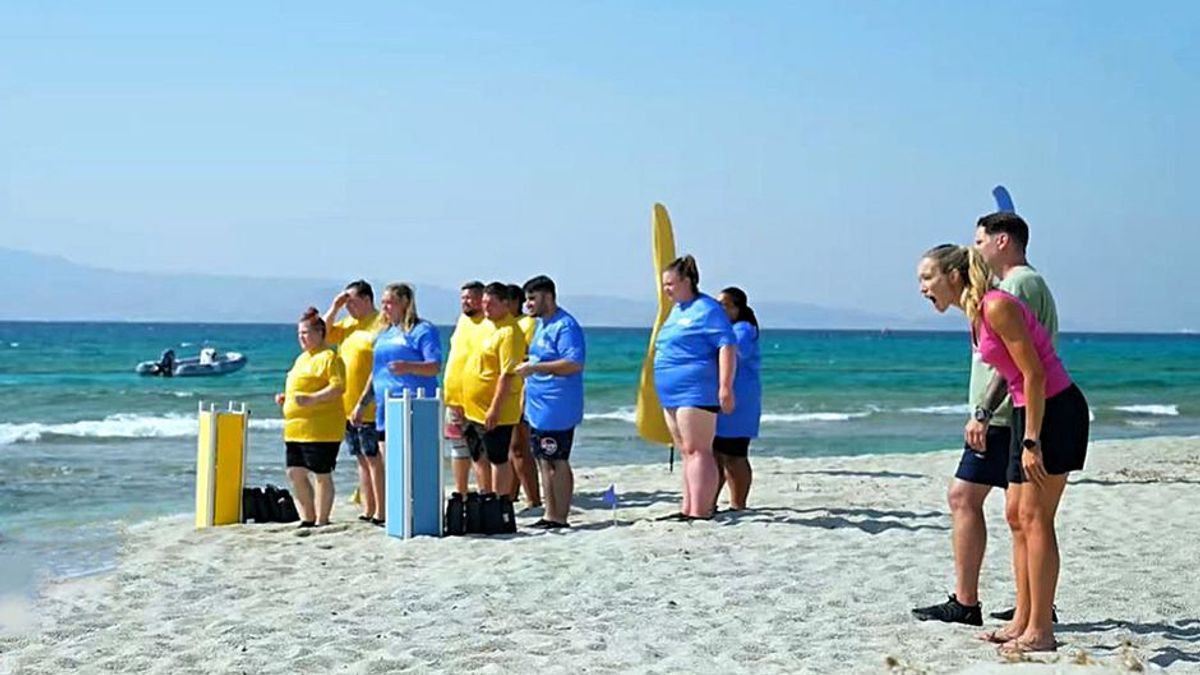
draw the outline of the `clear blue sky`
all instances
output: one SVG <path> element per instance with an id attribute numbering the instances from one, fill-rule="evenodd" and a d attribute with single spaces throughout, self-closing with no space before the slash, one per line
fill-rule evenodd
<path id="1" fill-rule="evenodd" d="M 562 292 L 649 297 L 649 215 L 654 200 L 670 207 L 680 248 L 697 254 L 706 287 L 743 284 L 753 299 L 794 300 L 908 316 L 931 311 L 916 293 L 915 258 L 932 243 L 970 240 L 974 218 L 991 208 L 990 188 L 1004 182 L 1033 229 L 1032 259 L 1050 278 L 1066 328 L 1200 329 L 1195 266 L 1200 244 L 1194 207 L 1200 170 L 1200 3 L 1015 2 L 1009 3 L 905 2 L 845 3 L 661 2 L 429 3 L 315 3 L 10 2 L 0 5 L 0 245 L 62 255 L 77 261 L 121 269 L 415 280 L 449 286 L 469 277 L 519 279 L 544 271 L 557 278 Z"/>

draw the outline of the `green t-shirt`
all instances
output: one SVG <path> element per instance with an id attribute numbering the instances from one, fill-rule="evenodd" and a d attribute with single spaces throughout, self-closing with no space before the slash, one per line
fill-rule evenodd
<path id="1" fill-rule="evenodd" d="M 1055 301 L 1043 277 L 1031 266 L 1019 266 L 1012 269 L 1006 277 L 998 283 L 999 288 L 1023 301 L 1034 313 L 1038 320 L 1051 336 L 1052 342 L 1056 345 L 1058 329 L 1058 321 Z M 980 359 L 978 351 L 972 349 L 972 360 L 969 387 L 969 406 L 972 411 L 981 404 L 993 375 L 994 370 Z M 997 410 L 990 424 L 994 426 L 1010 426 L 1011 400 L 1006 396 L 1003 402 Z"/>

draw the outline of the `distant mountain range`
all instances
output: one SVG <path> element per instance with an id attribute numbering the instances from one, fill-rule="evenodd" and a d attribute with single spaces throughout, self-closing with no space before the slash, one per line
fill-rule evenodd
<path id="1" fill-rule="evenodd" d="M 0 247 L 0 320 L 89 321 L 243 322 L 284 323 L 294 321 L 305 307 L 312 305 L 323 311 L 332 297 L 344 286 L 345 280 L 290 278 L 269 278 L 118 271 L 79 264 L 57 257 Z M 753 304 L 762 324 L 776 328 L 850 329 L 961 329 L 961 321 L 931 319 L 913 320 L 861 311 L 790 302 L 762 302 Z M 562 298 L 563 304 L 586 326 L 649 327 L 655 314 L 654 301 L 574 294 Z M 423 316 L 439 324 L 452 324 L 458 316 L 458 290 L 419 283 L 419 306 Z"/>

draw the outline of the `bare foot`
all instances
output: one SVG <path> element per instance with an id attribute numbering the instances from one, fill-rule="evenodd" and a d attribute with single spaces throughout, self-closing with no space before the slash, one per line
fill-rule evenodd
<path id="1" fill-rule="evenodd" d="M 998 644 L 1004 644 L 1016 639 L 1022 634 L 1024 628 L 1017 628 L 1010 623 L 1002 628 L 986 631 L 976 634 L 976 638 L 983 641 Z"/>
<path id="2" fill-rule="evenodd" d="M 1052 635 L 1045 637 L 1023 635 L 1001 645 L 999 648 L 1000 653 L 1006 655 L 1013 655 L 1032 652 L 1053 652 L 1057 650 L 1057 642 Z"/>

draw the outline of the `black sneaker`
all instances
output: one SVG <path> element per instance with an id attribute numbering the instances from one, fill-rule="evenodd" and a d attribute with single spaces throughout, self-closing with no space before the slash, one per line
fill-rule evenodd
<path id="1" fill-rule="evenodd" d="M 1013 617 L 1015 613 L 1015 607 L 1004 610 L 990 613 L 990 617 L 1001 620 L 1010 621 Z M 1052 621 L 1058 624 L 1059 620 L 1056 609 L 1056 606 L 1052 606 Z"/>
<path id="2" fill-rule="evenodd" d="M 959 623 L 977 626 L 983 625 L 982 614 L 982 605 L 967 606 L 960 603 L 952 593 L 946 603 L 920 608 L 913 608 L 912 615 L 919 620 L 924 621 L 934 620 L 951 623 Z"/>

